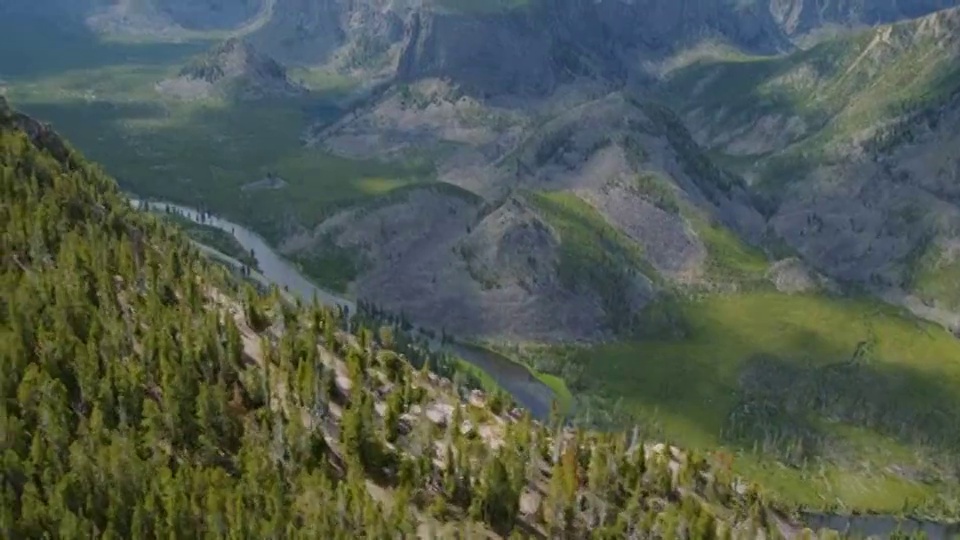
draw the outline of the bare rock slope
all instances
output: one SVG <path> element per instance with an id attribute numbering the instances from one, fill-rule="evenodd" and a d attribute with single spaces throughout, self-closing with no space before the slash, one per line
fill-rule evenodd
<path id="1" fill-rule="evenodd" d="M 765 226 L 742 183 L 709 163 L 678 120 L 665 109 L 613 92 L 594 97 L 583 89 L 567 89 L 533 110 L 476 101 L 443 83 L 425 81 L 390 92 L 372 106 L 317 134 L 314 142 L 330 151 L 356 157 L 391 159 L 417 150 L 432 152 L 447 183 L 460 188 L 421 187 L 340 213 L 285 246 L 291 256 L 331 245 L 361 253 L 366 266 L 354 283 L 370 300 L 433 327 L 442 327 L 457 334 L 543 340 L 598 339 L 625 331 L 660 291 L 677 286 L 716 286 L 722 279 L 708 271 L 712 252 L 700 235 L 704 226 L 739 231 L 747 237 L 760 238 Z M 571 91 L 579 96 L 578 106 L 566 106 Z M 537 122 L 538 110 L 550 119 Z"/>

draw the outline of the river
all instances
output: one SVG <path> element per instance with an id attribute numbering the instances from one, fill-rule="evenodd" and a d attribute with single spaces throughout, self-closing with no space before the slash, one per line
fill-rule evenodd
<path id="1" fill-rule="evenodd" d="M 206 213 L 201 221 L 201 211 L 183 205 L 161 201 L 147 201 L 152 209 L 162 211 L 168 208 L 193 221 L 217 228 L 233 235 L 241 246 L 252 253 L 257 260 L 259 272 L 251 270 L 251 277 L 264 284 L 273 284 L 299 297 L 306 303 L 311 302 L 314 296 L 322 303 L 329 306 L 342 306 L 354 314 L 357 304 L 352 300 L 317 286 L 292 263 L 274 250 L 263 237 L 243 226 L 223 218 Z M 438 339 L 430 342 L 431 348 L 459 357 L 489 374 L 519 404 L 530 411 L 532 417 L 543 421 L 548 420 L 554 398 L 554 392 L 539 380 L 525 367 L 489 350 L 458 344 L 441 345 Z M 194 242 L 204 251 L 237 266 L 243 265 L 239 261 L 208 246 Z M 130 196 L 131 204 L 138 208 L 141 204 L 140 200 Z"/>

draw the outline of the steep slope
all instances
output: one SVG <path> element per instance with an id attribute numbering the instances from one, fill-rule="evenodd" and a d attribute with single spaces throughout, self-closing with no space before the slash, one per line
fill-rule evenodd
<path id="1" fill-rule="evenodd" d="M 701 457 L 664 444 L 643 444 L 635 434 L 613 436 L 550 428 L 502 412 L 503 401 L 474 392 L 469 403 L 461 401 L 450 381 L 410 366 L 405 359 L 436 368 L 449 367 L 401 332 L 398 325 L 364 314 L 350 320 L 351 336 L 336 311 L 292 304 L 277 291 L 263 297 L 202 259 L 177 231 L 131 208 L 112 183 L 42 124 L 9 110 L 0 98 L 0 186 L 6 203 L 0 215 L 5 250 L 0 275 L 6 313 L 0 331 L 5 369 L 0 374 L 4 399 L 3 531 L 10 538 L 117 536 L 197 537 L 212 532 L 273 536 L 397 538 L 448 536 L 503 538 L 512 533 L 535 537 L 734 536 L 799 532 L 799 528 L 764 502 L 761 493 Z"/>
<path id="2" fill-rule="evenodd" d="M 956 144 L 958 97 L 960 90 L 960 9 L 951 9 L 919 19 L 828 42 L 789 57 L 700 64 L 677 72 L 668 81 L 664 95 L 681 112 L 697 139 L 741 171 L 772 202 L 768 211 L 776 231 L 820 270 L 836 277 L 873 287 L 895 298 L 918 287 L 913 283 L 917 263 L 950 268 L 959 215 L 955 193 L 958 178 L 952 156 Z M 939 298 L 923 295 L 931 310 L 908 298 L 901 299 L 918 311 L 956 328 L 960 320 L 949 308 L 956 305 L 955 292 Z M 942 254 L 923 258 L 926 248 Z M 943 280 L 950 283 L 948 269 Z"/>

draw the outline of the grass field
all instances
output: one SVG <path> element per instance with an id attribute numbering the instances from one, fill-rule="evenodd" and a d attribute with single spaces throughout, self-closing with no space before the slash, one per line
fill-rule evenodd
<path id="1" fill-rule="evenodd" d="M 927 504 L 939 493 L 950 492 L 951 477 L 960 473 L 960 343 L 940 328 L 906 317 L 894 308 L 873 301 L 757 292 L 679 301 L 674 308 L 682 315 L 683 336 L 617 343 L 589 349 L 541 350 L 540 356 L 554 355 L 552 371 L 562 371 L 577 397 L 579 415 L 600 415 L 614 408 L 644 426 L 650 435 L 705 449 L 726 447 L 737 455 L 735 466 L 780 497 L 813 506 L 898 511 L 907 506 Z"/>
<path id="2" fill-rule="evenodd" d="M 156 83 L 175 74 L 185 62 L 213 45 L 212 41 L 199 39 L 185 44 L 104 42 L 80 29 L 61 29 L 53 36 L 43 34 L 48 29 L 20 27 L 8 21 L 0 23 L 0 33 L 7 31 L 0 49 L 0 78 L 13 105 L 50 123 L 90 158 L 101 164 L 127 189 L 140 195 L 207 207 L 248 225 L 275 241 L 292 222 L 310 226 L 336 207 L 384 194 L 399 186 L 432 179 L 430 164 L 401 164 L 348 160 L 302 146 L 300 138 L 310 123 L 339 114 L 338 105 L 352 82 L 325 72 L 298 70 L 290 76 L 305 83 L 311 91 L 305 98 L 240 103 L 224 99 L 206 99 L 187 103 L 163 96 L 155 88 Z M 286 182 L 280 189 L 242 190 L 244 186 L 262 179 L 269 172 Z"/>

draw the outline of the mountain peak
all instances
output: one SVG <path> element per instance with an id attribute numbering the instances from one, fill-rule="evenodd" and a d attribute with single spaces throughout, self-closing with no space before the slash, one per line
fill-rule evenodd
<path id="1" fill-rule="evenodd" d="M 180 72 L 181 77 L 200 79 L 211 83 L 215 83 L 225 79 L 233 79 L 245 76 L 254 76 L 258 78 L 286 81 L 287 76 L 286 69 L 275 60 L 259 52 L 250 43 L 238 38 L 230 38 L 217 46 L 206 54 L 187 65 Z"/>
<path id="2" fill-rule="evenodd" d="M 177 78 L 161 82 L 158 88 L 161 92 L 171 94 L 185 99 L 201 97 L 206 97 L 213 93 L 225 94 L 242 99 L 255 99 L 271 96 L 287 96 L 301 94 L 305 90 L 290 80 L 285 67 L 271 57 L 262 53 L 247 41 L 237 38 L 230 38 L 190 62 L 181 69 Z"/>

